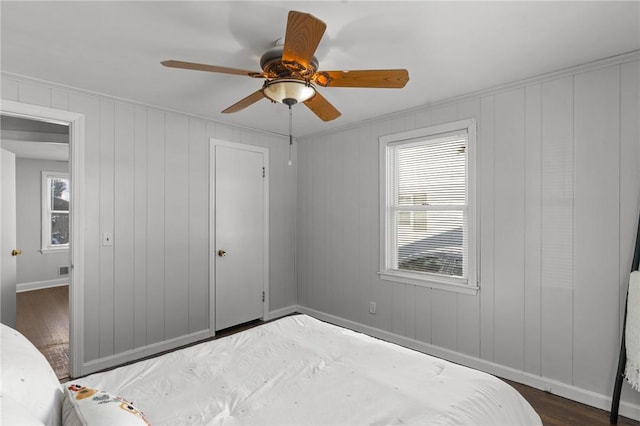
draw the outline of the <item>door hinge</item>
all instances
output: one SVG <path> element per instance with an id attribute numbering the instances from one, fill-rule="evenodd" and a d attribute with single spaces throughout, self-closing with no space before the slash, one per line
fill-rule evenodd
<path id="1" fill-rule="evenodd" d="M 265 167 L 262 167 L 262 177 L 265 178 L 266 172 Z"/>
<path id="2" fill-rule="evenodd" d="M 265 302 L 265 293 L 263 290 L 262 295 L 262 302 Z"/>

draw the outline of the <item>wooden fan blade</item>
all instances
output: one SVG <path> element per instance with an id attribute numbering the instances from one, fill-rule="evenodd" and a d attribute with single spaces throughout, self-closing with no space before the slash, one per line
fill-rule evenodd
<path id="1" fill-rule="evenodd" d="M 329 101 L 317 92 L 314 96 L 308 100 L 303 103 L 323 121 L 330 121 L 338 118 L 341 114 Z"/>
<path id="2" fill-rule="evenodd" d="M 326 28 L 326 24 L 322 21 L 309 14 L 295 11 L 290 11 L 288 15 L 288 19 L 282 56 L 282 62 L 293 64 L 295 68 L 309 69 L 309 65 L 312 59 Z"/>
<path id="3" fill-rule="evenodd" d="M 312 77 L 315 84 L 326 87 L 350 87 L 373 88 L 403 88 L 409 80 L 408 70 L 402 69 L 391 69 L 389 70 L 362 70 L 340 71 L 319 71 Z"/>
<path id="4" fill-rule="evenodd" d="M 212 72 L 247 76 L 252 77 L 264 77 L 263 73 L 219 66 L 203 64 L 173 60 L 167 60 L 160 63 L 167 67 Z"/>
<path id="5" fill-rule="evenodd" d="M 264 98 L 264 95 L 261 89 L 257 91 L 239 101 L 221 112 L 224 113 L 232 113 L 237 112 L 243 109 Z"/>

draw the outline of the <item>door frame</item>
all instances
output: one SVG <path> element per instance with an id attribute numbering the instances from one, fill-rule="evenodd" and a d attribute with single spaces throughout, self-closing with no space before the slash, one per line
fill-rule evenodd
<path id="1" fill-rule="evenodd" d="M 84 356 L 83 338 L 84 332 L 83 324 L 84 270 L 84 170 L 85 119 L 83 114 L 1 99 L 0 104 L 0 114 L 15 117 L 67 125 L 69 126 L 69 154 L 71 185 L 70 202 L 70 244 L 69 305 L 69 364 L 71 377 L 80 376 L 82 363 Z"/>
<path id="2" fill-rule="evenodd" d="M 215 292 L 216 262 L 215 252 L 216 242 L 215 228 L 216 222 L 215 190 L 216 178 L 215 158 L 216 146 L 223 146 L 255 152 L 262 154 L 265 171 L 263 182 L 264 200 L 264 236 L 263 240 L 264 258 L 264 289 L 265 299 L 263 305 L 263 318 L 266 318 L 269 312 L 269 166 L 269 149 L 257 146 L 223 140 L 215 138 L 209 138 L 210 155 L 209 172 L 210 170 L 209 183 L 209 276 L 209 324 L 211 337 L 215 335 L 215 308 L 216 296 Z"/>

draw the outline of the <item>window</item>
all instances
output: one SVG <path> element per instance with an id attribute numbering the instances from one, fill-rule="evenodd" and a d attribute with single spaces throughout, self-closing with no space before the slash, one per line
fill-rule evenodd
<path id="1" fill-rule="evenodd" d="M 381 187 L 381 263 L 380 276 L 384 279 L 474 294 L 478 289 L 476 281 L 475 195 L 474 191 L 475 159 L 475 120 L 470 119 L 401 133 L 380 138 L 381 160 L 380 165 Z"/>
<path id="2" fill-rule="evenodd" d="M 69 213 L 70 185 L 68 173 L 50 172 L 42 171 L 42 253 L 68 249 L 69 245 Z"/>

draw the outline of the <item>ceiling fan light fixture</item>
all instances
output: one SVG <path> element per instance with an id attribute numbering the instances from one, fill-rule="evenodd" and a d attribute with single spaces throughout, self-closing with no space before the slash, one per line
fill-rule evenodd
<path id="1" fill-rule="evenodd" d="M 316 93 L 316 89 L 309 83 L 303 80 L 291 79 L 279 79 L 266 82 L 263 91 L 264 96 L 275 102 L 291 105 L 298 103 L 304 102 L 313 97 Z"/>

